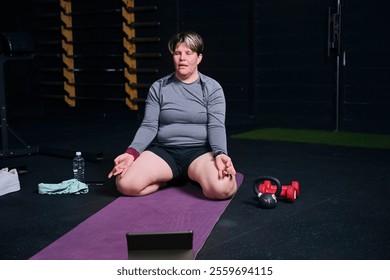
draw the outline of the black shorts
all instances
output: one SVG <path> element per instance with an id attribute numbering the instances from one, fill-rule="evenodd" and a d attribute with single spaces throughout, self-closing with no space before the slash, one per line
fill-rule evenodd
<path id="1" fill-rule="evenodd" d="M 188 169 L 191 163 L 198 157 L 212 150 L 209 146 L 189 147 L 169 147 L 155 146 L 151 146 L 146 149 L 154 153 L 163 159 L 170 167 L 173 173 L 173 179 L 178 179 L 178 178 L 186 180 L 188 179 Z"/>

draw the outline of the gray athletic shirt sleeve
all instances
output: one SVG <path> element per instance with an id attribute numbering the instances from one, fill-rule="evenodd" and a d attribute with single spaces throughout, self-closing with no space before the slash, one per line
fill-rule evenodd
<path id="1" fill-rule="evenodd" d="M 140 153 L 146 149 L 152 142 L 158 145 L 167 146 L 202 146 L 210 144 L 213 153 L 222 152 L 227 153 L 227 144 L 225 124 L 226 103 L 223 90 L 220 84 L 213 79 L 200 73 L 200 80 L 191 84 L 185 84 L 178 80 L 173 73 L 158 80 L 151 85 L 146 101 L 144 118 L 129 147 L 135 149 Z"/>

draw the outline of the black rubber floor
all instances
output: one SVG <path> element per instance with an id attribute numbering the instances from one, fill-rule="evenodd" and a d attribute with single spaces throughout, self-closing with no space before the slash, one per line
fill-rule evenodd
<path id="1" fill-rule="evenodd" d="M 198 259 L 234 259 L 295 260 L 390 259 L 390 206 L 389 202 L 390 188 L 390 151 L 375 150 L 280 142 L 231 140 L 230 145 L 236 166 L 246 175 L 246 180 L 214 229 L 203 248 L 198 255 Z M 269 175 L 277 177 L 282 183 L 289 186 L 292 180 L 299 180 L 301 188 L 301 194 L 295 203 L 279 201 L 276 208 L 267 210 L 258 208 L 257 199 L 252 188 L 254 180 L 261 175 Z"/>
<path id="2" fill-rule="evenodd" d="M 242 259 L 283 260 L 384 259 L 390 259 L 390 184 L 390 151 L 281 142 L 229 139 L 229 150 L 237 170 L 246 176 L 243 184 L 215 227 L 198 255 L 197 259 Z M 20 173 L 21 191 L 5 195 L 0 197 L 0 260 L 27 259 L 118 197 L 113 180 L 107 180 L 106 176 L 112 165 L 113 158 L 127 147 L 138 125 L 134 120 L 107 118 L 88 118 L 77 122 L 71 119 L 31 121 L 15 124 L 14 131 L 29 144 L 66 150 L 72 153 L 77 150 L 94 154 L 104 154 L 104 159 L 87 161 L 87 180 L 105 184 L 90 186 L 90 192 L 85 195 L 64 195 L 54 196 L 38 195 L 37 190 L 39 182 L 56 183 L 72 178 L 71 158 L 42 154 L 34 154 L 0 159 L 0 167 L 18 167 L 25 172 Z M 277 177 L 283 185 L 288 185 L 293 180 L 299 180 L 301 187 L 301 194 L 295 203 L 280 201 L 274 210 L 259 209 L 253 187 L 254 180 L 262 174 Z M 241 128 L 229 128 L 229 132 L 236 132 Z"/>

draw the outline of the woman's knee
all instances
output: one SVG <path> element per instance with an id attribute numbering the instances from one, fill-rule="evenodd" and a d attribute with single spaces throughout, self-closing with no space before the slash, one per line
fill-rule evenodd
<path id="1" fill-rule="evenodd" d="M 116 186 L 118 191 L 122 194 L 128 196 L 138 196 L 142 195 L 142 190 L 146 187 L 144 182 L 135 178 L 133 179 L 134 178 L 129 179 L 127 176 L 123 177 L 117 176 L 116 181 Z"/>
<path id="2" fill-rule="evenodd" d="M 226 178 L 222 180 L 218 180 L 211 182 L 209 182 L 207 186 L 202 186 L 202 190 L 204 195 L 207 197 L 211 199 L 220 199 L 220 200 L 232 198 L 231 197 L 236 193 L 237 189 L 237 185 L 234 179 L 230 178 Z"/>

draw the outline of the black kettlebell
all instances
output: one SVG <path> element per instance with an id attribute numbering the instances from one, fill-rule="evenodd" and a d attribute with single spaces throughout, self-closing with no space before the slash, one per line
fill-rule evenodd
<path id="1" fill-rule="evenodd" d="M 282 186 L 280 182 L 277 178 L 270 176 L 260 176 L 255 180 L 254 185 L 254 190 L 258 198 L 259 202 L 259 207 L 265 209 L 272 209 L 276 207 L 277 201 L 277 197 L 279 197 L 282 190 Z M 258 187 L 261 182 L 267 180 L 271 181 L 275 183 L 277 187 L 277 189 L 275 193 L 262 193 L 260 192 Z"/>

